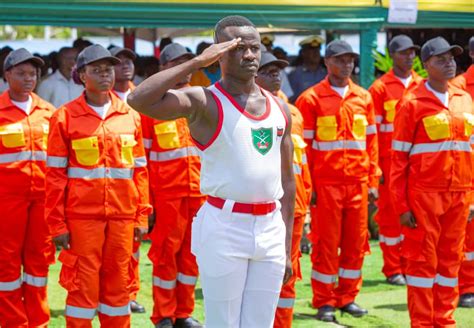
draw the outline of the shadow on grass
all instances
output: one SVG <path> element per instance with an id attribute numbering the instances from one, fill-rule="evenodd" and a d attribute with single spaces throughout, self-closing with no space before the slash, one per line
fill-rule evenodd
<path id="1" fill-rule="evenodd" d="M 386 281 L 382 279 L 378 280 L 365 280 L 364 278 L 363 283 L 363 287 L 373 287 L 381 285 L 384 285 L 389 286 L 386 282 Z"/>
<path id="2" fill-rule="evenodd" d="M 397 304 L 389 304 L 377 305 L 373 307 L 376 309 L 388 309 L 396 311 L 404 312 L 408 311 L 407 308 L 407 304 L 405 303 L 401 303 Z"/>
<path id="3" fill-rule="evenodd" d="M 51 309 L 50 311 L 51 317 L 56 318 L 61 317 L 59 316 L 64 316 L 64 309 Z"/>

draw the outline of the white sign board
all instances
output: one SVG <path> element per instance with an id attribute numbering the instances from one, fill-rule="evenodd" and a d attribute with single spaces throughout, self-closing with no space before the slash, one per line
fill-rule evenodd
<path id="1" fill-rule="evenodd" d="M 388 17 L 388 23 L 399 23 L 412 24 L 416 24 L 417 16 L 418 11 L 417 0 L 390 0 L 390 3 Z"/>

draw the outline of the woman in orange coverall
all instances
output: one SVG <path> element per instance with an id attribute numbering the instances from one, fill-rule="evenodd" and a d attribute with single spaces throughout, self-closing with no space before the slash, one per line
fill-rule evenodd
<path id="1" fill-rule="evenodd" d="M 51 317 L 47 300 L 47 278 L 49 265 L 54 261 L 54 248 L 44 215 L 44 181 L 47 139 L 49 123 L 54 107 L 33 93 L 37 80 L 39 67 L 45 63 L 38 57 L 34 57 L 24 48 L 11 52 L 6 58 L 4 64 L 5 77 L 10 87 L 0 97 L 0 232 L 0 327 L 46 327 Z M 21 275 L 23 265 L 23 278 Z"/>
<path id="2" fill-rule="evenodd" d="M 131 278 L 130 263 L 134 238 L 139 239 L 147 230 L 147 220 L 151 207 L 148 200 L 148 187 L 146 161 L 139 115 L 111 92 L 114 79 L 114 65 L 121 62 L 98 44 L 84 49 L 78 56 L 75 76 L 85 87 L 85 91 L 81 96 L 59 109 L 51 118 L 46 180 L 46 216 L 54 241 L 63 248 L 59 256 L 62 266 L 59 283 L 68 291 L 65 312 L 67 327 L 91 327 L 91 322 L 97 311 L 102 327 L 130 327 L 130 294 L 128 288 Z"/>

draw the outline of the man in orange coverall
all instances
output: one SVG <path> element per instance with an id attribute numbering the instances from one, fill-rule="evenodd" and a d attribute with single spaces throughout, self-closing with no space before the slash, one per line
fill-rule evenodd
<path id="1" fill-rule="evenodd" d="M 335 40 L 327 46 L 325 61 L 328 71 L 326 79 L 307 90 L 298 99 L 296 104 L 303 114 L 306 140 L 313 147 L 309 152 L 309 163 L 316 199 L 316 215 L 312 219 L 310 237 L 313 243 L 312 260 L 312 272 L 313 306 L 319 309 L 316 318 L 323 321 L 335 321 L 335 307 L 356 317 L 366 315 L 367 311 L 354 302 L 362 284 L 362 275 L 361 270 L 365 253 L 369 251 L 368 244 L 367 212 L 368 200 L 375 201 L 378 196 L 377 189 L 380 172 L 377 165 L 378 155 L 375 115 L 372 99 L 368 92 L 351 81 L 350 77 L 354 67 L 354 60 L 357 55 L 346 41 Z M 339 285 L 335 288 L 337 277 Z"/>
<path id="2" fill-rule="evenodd" d="M 51 120 L 47 163 L 45 215 L 55 242 L 63 248 L 58 258 L 62 265 L 59 282 L 68 292 L 65 313 L 67 327 L 92 327 L 92 319 L 98 311 L 101 327 L 130 327 L 130 264 L 134 239 L 139 239 L 148 229 L 148 215 L 151 211 L 148 198 L 149 191 L 146 158 L 142 140 L 140 116 L 111 92 L 114 80 L 114 65 L 121 61 L 99 45 L 93 45 L 84 49 L 78 56 L 75 79 L 85 86 L 84 94 L 62 107 L 54 114 Z"/>
<path id="3" fill-rule="evenodd" d="M 282 288 L 275 317 L 274 327 L 285 328 L 291 327 L 293 316 L 293 309 L 296 295 L 295 284 L 297 279 L 301 279 L 301 272 L 299 258 L 301 257 L 300 246 L 306 214 L 309 204 L 312 189 L 310 175 L 305 152 L 306 144 L 303 139 L 303 117 L 296 107 L 287 103 L 292 115 L 292 136 L 294 147 L 293 169 L 295 174 L 296 186 L 296 195 L 295 214 L 292 241 L 292 249 L 291 253 L 293 269 L 293 273 L 290 279 Z M 262 52 L 260 64 L 256 81 L 259 86 L 269 91 L 275 96 L 279 96 L 281 84 L 281 70 L 288 66 L 288 62 L 282 60 L 278 60 L 274 55 L 269 52 Z"/>
<path id="4" fill-rule="evenodd" d="M 382 171 L 381 181 L 379 190 L 380 196 L 378 203 L 379 210 L 375 219 L 379 226 L 379 240 L 384 262 L 382 270 L 389 284 L 396 285 L 405 285 L 404 270 L 400 257 L 401 229 L 399 217 L 395 212 L 390 198 L 389 185 L 392 134 L 395 115 L 395 107 L 405 90 L 419 84 L 422 80 L 416 72 L 412 70 L 413 61 L 416 56 L 415 51 L 420 47 L 413 44 L 412 40 L 406 35 L 398 35 L 391 40 L 388 49 L 393 62 L 393 68 L 373 83 L 369 90 L 373 99 L 376 116 L 379 147 L 379 165 Z"/>
<path id="5" fill-rule="evenodd" d="M 192 220 L 205 200 L 200 191 L 200 162 L 197 150 L 191 138 L 186 119 L 179 119 L 171 121 L 159 121 L 148 118 L 144 123 L 144 138 L 152 140 L 149 163 L 151 193 L 155 216 L 155 226 L 150 235 L 152 243 L 149 253 L 149 257 L 153 264 L 153 292 L 154 306 L 151 318 L 156 327 L 165 328 L 178 327 L 201 327 L 201 324 L 191 317 L 194 307 L 194 291 L 198 276 L 198 270 L 195 258 L 190 249 Z M 192 53 L 188 52 L 181 44 L 173 43 L 166 46 L 160 54 L 160 64 L 162 70 L 168 69 L 184 62 L 194 57 Z M 175 90 L 189 85 L 190 75 L 176 85 Z"/>
<path id="6" fill-rule="evenodd" d="M 33 56 L 23 48 L 10 52 L 4 63 L 4 76 L 10 86 L 0 97 L 0 230 L 1 234 L 0 251 L 0 327 L 47 327 L 50 317 L 50 313 L 47 298 L 47 279 L 49 265 L 54 262 L 54 247 L 44 215 L 44 183 L 46 152 L 50 118 L 55 110 L 53 106 L 33 93 L 37 81 L 39 68 L 45 64 L 41 58 Z"/>
<path id="7" fill-rule="evenodd" d="M 121 63 L 114 66 L 115 74 L 115 80 L 113 92 L 123 101 L 126 102 L 127 96 L 135 87 L 132 81 L 134 76 L 135 67 L 133 62 L 136 58 L 136 54 L 131 50 L 127 48 L 116 47 L 112 47 L 110 51 L 112 55 L 120 59 Z M 133 272 L 130 288 L 130 296 L 131 300 L 130 305 L 131 311 L 135 313 L 145 313 L 145 308 L 136 301 L 137 295 L 140 288 L 139 275 L 140 241 L 136 240 L 133 245 L 133 255 L 131 259 L 131 272 Z M 144 138 L 143 142 L 146 152 L 148 152 L 150 142 Z M 142 116 L 142 122 L 144 119 Z"/>
<path id="8" fill-rule="evenodd" d="M 458 301 L 458 273 L 463 255 L 463 245 L 467 220 L 469 215 L 470 193 L 472 182 L 472 151 L 470 142 L 473 130 L 474 121 L 472 99 L 465 91 L 449 85 L 448 81 L 454 77 L 456 70 L 455 56 L 463 52 L 460 46 L 451 46 L 444 38 L 438 37 L 425 42 L 421 50 L 421 58 L 428 73 L 428 80 L 407 91 L 398 105 L 393 134 L 390 190 L 395 210 L 400 216 L 404 238 L 401 248 L 401 254 L 406 260 L 406 275 L 408 298 L 408 306 L 412 327 L 455 327 L 454 311 Z"/>
<path id="9" fill-rule="evenodd" d="M 461 268 L 459 272 L 459 290 L 460 292 L 459 307 L 474 308 L 474 222 L 470 216 L 467 226 L 464 250 L 464 260 L 461 265 Z M 456 78 L 452 82 L 453 85 L 468 92 L 474 100 L 474 65 L 473 63 L 466 72 Z M 474 36 L 469 39 L 469 54 L 474 64 L 474 37 Z M 471 202 L 471 211 L 473 211 L 473 206 Z"/>

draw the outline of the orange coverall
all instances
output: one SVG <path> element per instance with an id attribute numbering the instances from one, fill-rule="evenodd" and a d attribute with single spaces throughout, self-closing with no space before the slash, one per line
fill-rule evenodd
<path id="1" fill-rule="evenodd" d="M 382 271 L 386 277 L 404 273 L 403 263 L 401 263 L 400 251 L 401 235 L 401 228 L 399 217 L 395 211 L 390 198 L 389 185 L 391 151 L 391 147 L 396 105 L 401 98 L 405 90 L 419 84 L 422 80 L 416 72 L 412 71 L 410 84 L 406 87 L 403 83 L 394 73 L 392 69 L 374 82 L 369 91 L 372 96 L 376 115 L 379 151 L 379 165 L 382 171 L 383 181 L 379 187 L 378 213 L 376 214 L 375 219 L 379 226 L 379 241 L 383 256 L 384 263 Z"/>
<path id="2" fill-rule="evenodd" d="M 472 181 L 472 151 L 470 142 L 474 123 L 472 101 L 466 91 L 449 86 L 449 103 L 448 108 L 422 83 L 407 92 L 399 103 L 395 119 L 392 148 L 390 187 L 393 204 L 398 215 L 411 211 L 416 219 L 417 228 L 401 227 L 404 237 L 401 247 L 401 254 L 406 260 L 406 274 L 408 298 L 408 306 L 412 327 L 455 327 L 455 320 L 453 315 L 458 301 L 458 274 L 463 254 L 463 245 L 469 208 L 469 197 Z"/>
<path id="3" fill-rule="evenodd" d="M 347 93 L 344 98 L 331 88 L 328 78 L 307 90 L 298 98 L 296 104 L 303 114 L 305 130 L 305 141 L 313 146 L 308 153 L 312 182 L 317 196 L 316 215 L 312 218 L 310 239 L 313 245 L 312 256 L 312 271 L 313 307 L 319 308 L 325 305 L 342 307 L 354 301 L 362 284 L 362 275 L 361 271 L 364 255 L 369 251 L 367 221 L 368 187 L 377 187 L 379 178 L 377 136 L 374 109 L 372 99 L 368 92 L 350 81 Z M 335 288 L 336 279 L 339 285 Z"/>
<path id="4" fill-rule="evenodd" d="M 47 300 L 47 279 L 49 265 L 54 262 L 54 248 L 44 215 L 44 183 L 47 142 L 50 118 L 55 109 L 52 105 L 43 100 L 33 93 L 31 111 L 29 115 L 13 104 L 7 91 L 0 96 L 0 205 L 2 211 L 0 222 L 1 241 L 0 246 L 0 327 L 46 327 L 51 317 Z"/>
<path id="5" fill-rule="evenodd" d="M 474 293 L 474 220 L 471 220 L 467 225 L 464 249 L 464 260 L 461 265 L 459 273 L 459 287 L 460 295 L 471 293 Z M 471 65 L 465 73 L 455 78 L 452 82 L 453 85 L 468 92 L 474 100 L 474 65 Z"/>
<path id="6" fill-rule="evenodd" d="M 150 188 L 155 216 L 155 226 L 150 235 L 152 244 L 148 255 L 153 264 L 153 293 L 154 305 L 151 321 L 156 324 L 165 318 L 173 319 L 190 317 L 194 309 L 194 291 L 198 276 L 198 269 L 195 258 L 190 249 L 192 220 L 205 200 L 200 191 L 200 162 L 197 149 L 192 140 L 186 119 L 182 118 L 170 121 L 161 121 L 147 118 L 143 124 L 144 132 L 144 138 L 152 143 L 149 153 Z"/>
<path id="7" fill-rule="evenodd" d="M 306 215 L 310 200 L 312 188 L 310 174 L 305 151 L 306 145 L 303 139 L 303 117 L 296 107 L 288 103 L 289 108 L 292 116 L 292 136 L 294 147 L 294 152 L 293 167 L 296 183 L 296 197 L 294 221 L 292 240 L 292 250 L 291 254 L 293 274 L 289 281 L 282 287 L 274 321 L 274 327 L 285 328 L 291 327 L 293 318 L 293 310 L 296 294 L 295 286 L 296 280 L 301 279 L 300 256 L 301 258 L 300 246 Z"/>
<path id="8" fill-rule="evenodd" d="M 147 163 L 142 140 L 141 124 L 139 115 L 110 92 L 111 107 L 103 120 L 88 106 L 84 94 L 58 110 L 52 117 L 50 129 L 46 179 L 46 215 L 53 237 L 70 232 L 70 249 L 61 251 L 59 256 L 62 266 L 59 282 L 68 292 L 65 314 L 68 327 L 91 327 L 91 321 L 98 310 L 101 327 L 128 327 L 130 323 L 130 291 L 132 246 L 135 227 L 148 227 L 148 215 L 151 211 L 148 198 L 148 187 Z"/>

